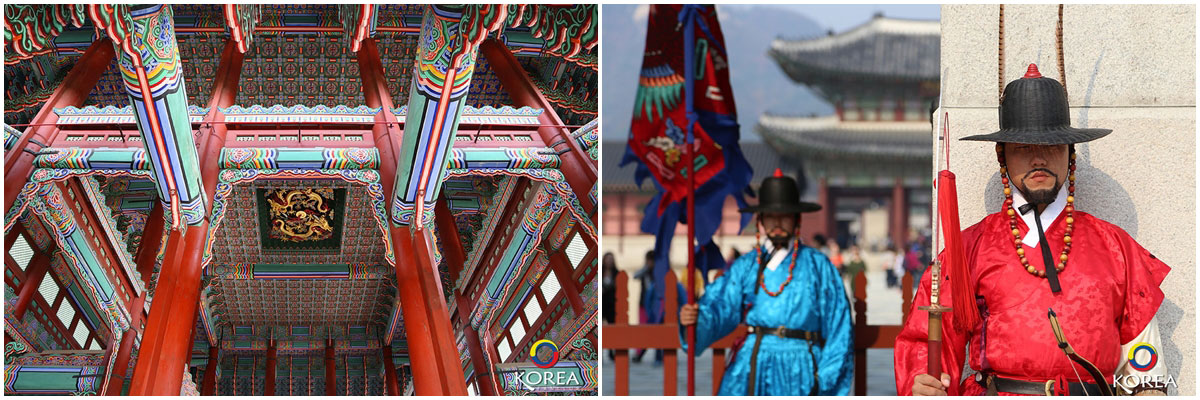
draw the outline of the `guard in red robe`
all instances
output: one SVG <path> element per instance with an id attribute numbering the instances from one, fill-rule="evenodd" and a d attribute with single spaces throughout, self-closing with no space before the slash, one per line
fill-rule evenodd
<path id="1" fill-rule="evenodd" d="M 962 139 L 995 142 L 1006 199 L 1001 209 L 962 232 L 969 281 L 980 316 L 965 329 L 956 329 L 955 318 L 966 318 L 958 309 L 943 315 L 942 377 L 926 375 L 928 313 L 917 308 L 930 305 L 931 275 L 923 276 L 913 307 L 895 346 L 895 371 L 899 395 L 1001 395 L 1008 394 L 1047 395 L 1122 394 L 1165 394 L 1164 382 L 1170 379 L 1158 352 L 1163 349 L 1155 315 L 1164 297 L 1159 285 L 1171 269 L 1135 241 L 1121 228 L 1074 208 L 1075 168 L 1074 144 L 1097 139 L 1112 132 L 1107 129 L 1078 129 L 1070 126 L 1067 100 L 1061 83 L 1041 76 L 1032 63 L 1026 76 L 1005 86 L 999 132 Z M 943 268 L 941 285 L 952 283 Z M 970 372 L 964 377 L 963 365 L 969 359 Z M 940 290 L 942 297 L 952 297 L 952 291 Z M 951 304 L 952 299 L 942 299 L 939 304 Z"/>

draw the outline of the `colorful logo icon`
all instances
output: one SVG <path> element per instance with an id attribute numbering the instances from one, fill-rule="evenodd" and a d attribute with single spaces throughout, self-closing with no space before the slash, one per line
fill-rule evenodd
<path id="1" fill-rule="evenodd" d="M 534 343 L 530 349 L 530 359 L 538 368 L 549 368 L 555 365 L 559 358 L 559 350 L 557 345 L 553 342 L 547 339 L 543 339 Z M 541 358 L 538 357 L 541 353 Z"/>
<path id="2" fill-rule="evenodd" d="M 1138 371 L 1144 372 L 1149 370 L 1156 366 L 1158 358 L 1157 350 L 1149 343 L 1142 342 L 1135 345 L 1129 350 L 1128 359 L 1131 367 Z M 1138 355 L 1148 353 L 1150 358 L 1144 363 L 1139 362 L 1137 358 Z"/>

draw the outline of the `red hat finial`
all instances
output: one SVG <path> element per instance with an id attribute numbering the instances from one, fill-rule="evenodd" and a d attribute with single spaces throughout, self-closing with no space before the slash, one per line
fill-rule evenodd
<path id="1" fill-rule="evenodd" d="M 1038 70 L 1037 65 L 1032 63 L 1028 65 L 1027 73 L 1022 78 L 1041 78 L 1042 76 Z"/>
<path id="2" fill-rule="evenodd" d="M 784 176 L 780 168 L 777 168 L 774 172 L 773 177 L 779 178 Z"/>

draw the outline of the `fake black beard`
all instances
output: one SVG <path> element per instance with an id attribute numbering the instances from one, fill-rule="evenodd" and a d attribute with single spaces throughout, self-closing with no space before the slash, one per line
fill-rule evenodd
<path id="1" fill-rule="evenodd" d="M 1039 168 L 1031 171 L 1026 175 L 1036 171 L 1042 171 L 1054 177 L 1055 179 L 1055 187 L 1051 189 L 1033 190 L 1035 191 L 1023 190 L 1021 191 L 1028 203 L 1039 205 L 1047 205 L 1053 203 L 1062 187 L 1062 186 L 1057 175 L 1046 169 Z"/>
<path id="2" fill-rule="evenodd" d="M 1058 192 L 1062 189 L 1062 185 L 1056 183 L 1056 187 L 1052 189 L 1045 189 L 1030 191 L 1026 190 L 1022 190 L 1022 194 L 1023 194 L 1028 203 L 1038 205 L 1047 205 L 1053 203 L 1058 195 Z"/>
<path id="3" fill-rule="evenodd" d="M 792 238 L 792 234 L 780 235 L 772 235 L 768 234 L 768 238 L 772 243 L 772 245 L 776 248 L 786 247 Z"/>

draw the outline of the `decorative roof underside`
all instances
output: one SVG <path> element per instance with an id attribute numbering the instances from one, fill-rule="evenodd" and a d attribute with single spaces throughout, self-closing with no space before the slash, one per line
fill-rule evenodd
<path id="1" fill-rule="evenodd" d="M 253 35 L 246 54 L 236 104 L 248 107 L 253 105 L 358 106 L 364 104 L 356 54 L 350 51 L 342 32 L 272 32 L 258 31 Z M 582 50 L 573 61 L 543 49 L 541 39 L 532 38 L 530 26 L 519 26 L 490 34 L 508 44 L 527 74 L 567 125 L 582 125 L 597 116 L 596 48 Z M 81 27 L 68 26 L 53 39 L 55 50 L 26 60 L 15 60 L 5 65 L 5 122 L 11 125 L 29 123 L 50 95 L 94 40 L 94 29 L 89 20 Z M 208 107 L 213 84 L 228 35 L 222 5 L 174 5 L 176 34 L 189 105 Z M 389 91 L 397 108 L 407 104 L 414 59 L 424 5 L 379 5 L 376 10 L 376 32 L 371 36 L 377 43 Z M 341 27 L 336 4 L 262 5 L 260 26 L 290 26 Z M 486 59 L 478 57 L 466 105 L 477 107 L 515 106 Z M 101 107 L 130 105 L 115 59 L 105 71 L 83 105 Z M 188 32 L 195 28 L 224 30 L 219 32 Z"/>
<path id="2" fill-rule="evenodd" d="M 865 24 L 843 33 L 819 38 L 798 40 L 775 39 L 767 52 L 794 81 L 807 84 L 831 78 L 850 79 L 874 78 L 879 79 L 938 80 L 940 75 L 940 22 L 934 21 L 906 20 L 878 17 Z"/>
<path id="3" fill-rule="evenodd" d="M 779 153 L 802 158 L 806 160 L 860 160 L 864 161 L 895 160 L 918 160 L 931 161 L 932 138 L 929 123 L 924 121 L 906 122 L 840 122 L 836 116 L 812 118 L 775 116 L 767 114 L 760 117 L 756 129 L 767 143 Z"/>
<path id="4" fill-rule="evenodd" d="M 374 215 L 372 203 L 365 186 L 338 180 L 314 180 L 261 180 L 234 185 L 226 206 L 227 213 L 216 228 L 213 250 L 213 264 L 261 263 L 278 264 L 341 264 L 356 263 L 387 264 L 383 236 Z M 354 211 L 343 213 L 342 232 L 340 250 L 333 252 L 278 252 L 264 251 L 259 228 L 259 206 L 257 198 L 258 189 L 313 189 L 318 188 L 345 189 L 345 209 Z"/>
<path id="5" fill-rule="evenodd" d="M 385 323 L 390 314 L 395 294 L 394 284 L 387 278 L 371 279 L 243 279 L 215 278 L 210 285 L 221 294 L 213 297 L 213 314 L 219 318 L 223 326 L 344 326 L 381 325 Z"/>
<path id="6" fill-rule="evenodd" d="M 136 255 L 140 246 L 144 230 L 152 209 L 159 200 L 156 187 L 153 182 L 147 179 L 139 179 L 128 177 L 107 177 L 99 175 L 95 175 L 91 178 L 96 180 L 101 191 L 105 196 L 105 202 L 112 212 L 111 217 L 116 227 L 124 233 L 127 249 L 130 253 Z"/>

